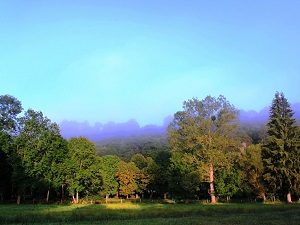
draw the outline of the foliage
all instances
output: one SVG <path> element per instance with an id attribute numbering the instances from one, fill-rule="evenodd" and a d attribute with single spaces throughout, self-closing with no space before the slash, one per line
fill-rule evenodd
<path id="1" fill-rule="evenodd" d="M 85 137 L 71 138 L 67 141 L 62 137 L 58 126 L 40 112 L 28 109 L 21 118 L 19 114 L 22 110 L 21 102 L 9 95 L 0 96 L 0 200 L 9 200 L 17 198 L 17 202 L 26 202 L 47 201 L 67 200 L 63 196 L 71 196 L 74 203 L 78 203 L 80 194 L 82 202 L 93 201 L 102 201 L 105 195 L 107 203 L 111 201 L 113 196 L 116 202 L 119 196 L 128 197 L 134 194 L 156 201 L 155 198 L 190 199 L 208 199 L 210 193 L 212 203 L 215 195 L 221 198 L 254 197 L 265 198 L 265 195 L 280 197 L 284 194 L 292 194 L 294 198 L 300 196 L 300 129 L 293 118 L 293 112 L 283 94 L 276 93 L 270 111 L 270 116 L 266 134 L 264 124 L 243 124 L 237 128 L 237 111 L 222 95 L 217 98 L 208 96 L 201 101 L 195 98 L 184 102 L 182 111 L 176 113 L 173 121 L 168 128 L 168 136 L 158 135 L 133 136 L 128 138 L 110 139 L 97 144 L 97 152 L 101 157 L 96 154 L 96 145 Z M 161 202 L 168 203 L 168 199 Z"/>
<path id="2" fill-rule="evenodd" d="M 243 191 L 243 192 L 247 192 L 247 190 L 251 190 L 249 194 L 253 194 L 253 195 L 264 199 L 265 201 L 266 195 L 266 190 L 263 175 L 264 169 L 261 154 L 261 145 L 251 145 L 243 151 L 240 158 L 239 162 L 240 170 L 239 172 L 242 180 L 241 184 Z"/>
<path id="3" fill-rule="evenodd" d="M 8 195 L 10 188 L 11 190 L 11 184 L 10 186 L 11 181 L 11 177 L 12 169 L 10 164 L 9 163 L 8 158 L 8 154 L 10 150 L 12 147 L 12 138 L 8 133 L 0 131 L 0 182 L 0 200 L 3 200 L 3 195 Z"/>
<path id="4" fill-rule="evenodd" d="M 48 118 L 43 116 L 42 112 L 37 112 L 31 109 L 29 109 L 21 119 L 20 117 L 20 134 L 15 139 L 15 149 L 11 154 L 11 161 L 13 168 L 13 182 L 15 190 L 20 190 L 19 193 L 25 191 L 29 183 L 23 181 L 29 178 L 31 184 L 30 187 L 33 190 L 43 186 L 48 186 L 48 191 L 51 186 L 56 187 L 60 185 L 56 183 L 57 181 L 59 164 L 63 163 L 67 152 L 67 144 L 60 134 L 57 124 L 51 122 Z"/>
<path id="5" fill-rule="evenodd" d="M 137 174 L 136 183 L 137 181 L 137 188 L 136 193 L 143 194 L 147 189 L 151 179 L 152 181 L 153 179 L 153 169 L 155 166 L 154 160 L 150 157 L 145 158 L 142 154 L 136 154 L 131 158 L 131 162 L 132 162 L 136 165 L 139 170 Z"/>
<path id="6" fill-rule="evenodd" d="M 133 162 L 125 163 L 127 162 L 121 161 L 119 164 L 117 171 L 117 179 L 119 183 L 119 191 L 120 195 L 126 196 L 126 198 L 135 193 L 138 188 L 137 180 L 137 176 L 139 172 L 139 170 L 135 165 Z"/>
<path id="7" fill-rule="evenodd" d="M 232 135 L 236 126 L 235 122 L 238 113 L 236 109 L 227 101 L 225 97 L 221 96 L 217 98 L 208 96 L 201 101 L 195 98 L 184 102 L 183 105 L 184 110 L 175 113 L 173 122 L 170 125 L 168 129 L 168 133 L 170 140 L 170 144 L 173 148 L 173 152 L 180 152 L 184 160 L 188 163 L 195 165 L 198 171 L 203 171 L 204 177 L 200 180 L 210 182 L 210 191 L 212 202 L 215 202 L 214 183 L 213 185 L 214 179 L 213 174 L 215 169 L 219 166 L 224 166 L 224 163 L 231 159 L 231 148 L 235 148 L 236 143 L 232 141 Z"/>
<path id="8" fill-rule="evenodd" d="M 12 168 L 9 162 L 11 153 L 10 153 L 13 147 L 13 137 L 17 134 L 18 130 L 18 122 L 19 118 L 18 116 L 21 112 L 23 110 L 21 102 L 14 97 L 9 95 L 1 95 L 0 98 L 0 181 L 1 179 L 0 186 L 0 200 L 3 200 L 3 196 L 8 196 L 11 189 L 11 180 Z"/>
<path id="9" fill-rule="evenodd" d="M 5 131 L 9 133 L 16 132 L 16 131 L 18 127 L 18 117 L 17 117 L 22 111 L 23 110 L 21 102 L 14 97 L 9 95 L 1 95 L 0 98 L 0 131 Z"/>
<path id="10" fill-rule="evenodd" d="M 166 194 L 169 190 L 169 177 L 171 176 L 170 172 L 170 168 L 171 160 L 170 162 L 171 155 L 170 151 L 166 150 L 161 150 L 163 151 L 158 151 L 156 155 L 154 157 L 154 161 L 153 163 L 149 165 L 149 174 L 150 172 L 152 178 L 150 181 L 149 188 L 153 191 L 160 194 L 161 196 L 163 193 L 166 198 Z"/>
<path id="11" fill-rule="evenodd" d="M 101 184 L 101 180 L 99 168 L 99 160 L 95 150 L 95 144 L 86 138 L 84 137 L 80 137 L 76 138 L 70 138 L 68 142 L 69 153 L 68 154 L 68 159 L 66 160 L 67 174 L 66 172 L 67 181 L 67 185 L 70 195 L 72 196 L 75 203 L 78 203 L 78 193 L 85 193 L 86 197 L 89 193 L 89 192 L 96 193 L 98 192 Z M 74 195 L 76 192 L 76 200 Z"/>
<path id="12" fill-rule="evenodd" d="M 269 121 L 267 125 L 268 128 L 267 133 L 268 134 L 266 142 L 263 146 L 262 153 L 263 162 L 265 170 L 264 177 L 267 182 L 269 192 L 276 194 L 286 194 L 288 197 L 291 192 L 299 192 L 299 171 L 300 173 L 299 163 L 300 153 L 298 145 L 299 136 L 297 134 L 297 128 L 295 125 L 295 119 L 292 118 L 294 113 L 292 110 L 289 103 L 283 93 L 276 92 L 270 108 L 270 112 Z"/>
<path id="13" fill-rule="evenodd" d="M 102 179 L 101 193 L 104 195 L 108 196 L 112 195 L 116 195 L 118 191 L 117 171 L 120 162 L 121 162 L 120 158 L 114 155 L 108 155 L 101 157 L 100 167 L 100 171 Z"/>
<path id="14" fill-rule="evenodd" d="M 138 153 L 136 154 L 132 157 L 130 161 L 134 163 L 140 170 L 143 169 L 145 169 L 152 160 L 153 162 L 152 158 L 148 157 L 149 158 L 145 158 L 142 154 Z"/>
<path id="15" fill-rule="evenodd" d="M 240 190 L 241 182 L 241 177 L 240 177 L 238 165 L 235 163 L 230 163 L 228 166 L 221 168 L 216 171 L 215 181 L 216 187 L 216 192 L 218 196 L 222 198 L 226 197 L 227 201 L 233 196 Z"/>
<path id="16" fill-rule="evenodd" d="M 174 152 L 171 158 L 170 171 L 170 175 L 168 180 L 169 182 L 169 187 L 171 194 L 172 192 L 172 197 L 177 198 L 190 198 L 199 195 L 201 179 L 204 177 L 203 170 L 199 170 L 195 164 L 188 160 L 187 155 L 180 152 Z"/>

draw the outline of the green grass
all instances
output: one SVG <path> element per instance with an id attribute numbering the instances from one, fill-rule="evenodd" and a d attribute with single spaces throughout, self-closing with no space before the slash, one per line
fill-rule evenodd
<path id="1" fill-rule="evenodd" d="M 51 205 L 0 205 L 0 224 L 109 224 L 113 225 L 120 224 L 140 224 L 144 225 L 149 224 L 182 224 L 186 225 L 195 224 L 259 224 L 299 224 L 300 218 L 300 204 L 218 204 L 214 205 L 206 204 L 169 204 L 147 203 L 113 203 L 115 204 L 75 205 L 61 205 L 57 204 Z"/>

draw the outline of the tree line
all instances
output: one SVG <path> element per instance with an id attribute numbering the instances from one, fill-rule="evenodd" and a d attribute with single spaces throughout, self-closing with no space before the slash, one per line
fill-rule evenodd
<path id="1" fill-rule="evenodd" d="M 73 137 L 67 140 L 60 134 L 59 126 L 54 123 L 40 112 L 29 109 L 24 112 L 20 101 L 11 95 L 0 95 L 0 197 L 2 201 L 12 200 L 18 203 L 26 201 L 71 201 L 76 204 L 82 201 L 107 201 L 110 197 L 121 198 L 142 198 L 209 199 L 213 203 L 224 200 L 228 202 L 231 198 L 242 199 L 248 198 L 266 200 L 282 199 L 284 195 L 288 202 L 299 197 L 300 171 L 300 131 L 293 118 L 293 111 L 283 93 L 276 92 L 271 104 L 269 120 L 265 128 L 266 132 L 255 132 L 247 127 L 239 126 L 238 117 L 238 110 L 226 100 L 225 96 L 214 97 L 208 96 L 202 100 L 195 98 L 183 102 L 183 110 L 175 113 L 174 118 L 168 127 L 167 134 L 167 139 L 156 139 L 160 142 L 144 140 L 136 144 L 132 139 L 129 146 L 123 143 L 116 147 L 113 142 L 106 146 L 100 146 L 84 137 Z M 118 155 L 116 151 L 112 152 L 116 148 L 126 149 L 126 155 Z M 139 146 L 133 149 L 132 145 Z"/>

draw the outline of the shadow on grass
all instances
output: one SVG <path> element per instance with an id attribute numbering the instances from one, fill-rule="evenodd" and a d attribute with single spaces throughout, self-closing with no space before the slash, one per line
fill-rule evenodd
<path id="1" fill-rule="evenodd" d="M 123 203 L 97 204 L 59 205 L 61 204 L 46 205 L 0 205 L 0 224 L 71 224 L 94 224 L 98 223 L 113 224 L 183 224 L 233 224 L 298 224 L 300 219 L 300 204 L 279 204 L 275 205 L 261 204 L 218 204 L 214 205 L 206 204 L 172 204 L 150 203 L 127 202 Z"/>

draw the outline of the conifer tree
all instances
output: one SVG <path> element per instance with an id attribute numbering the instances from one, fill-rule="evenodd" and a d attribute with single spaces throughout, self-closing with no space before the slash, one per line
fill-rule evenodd
<path id="1" fill-rule="evenodd" d="M 295 119 L 293 119 L 294 113 L 289 103 L 283 93 L 276 92 L 270 108 L 269 121 L 267 125 L 267 138 L 262 150 L 262 156 L 264 168 L 264 178 L 267 183 L 268 191 L 275 195 L 282 194 L 287 195 L 287 202 L 291 202 L 291 194 L 299 191 L 299 148 L 297 148 L 297 128 L 295 125 Z"/>

